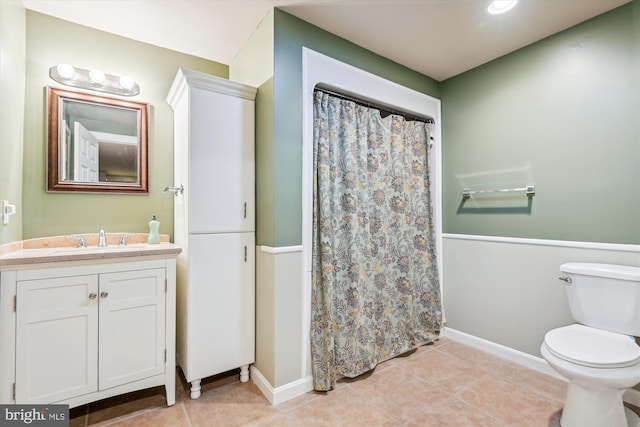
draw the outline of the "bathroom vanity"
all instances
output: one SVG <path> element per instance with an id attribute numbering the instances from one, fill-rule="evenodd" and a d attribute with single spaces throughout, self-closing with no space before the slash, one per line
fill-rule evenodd
<path id="1" fill-rule="evenodd" d="M 104 398 L 145 388 L 165 385 L 167 405 L 175 404 L 175 267 L 180 248 L 169 243 L 152 245 L 138 244 L 120 247 L 54 248 L 22 249 L 0 257 L 0 403 L 31 404 L 61 403 L 74 407 Z"/>

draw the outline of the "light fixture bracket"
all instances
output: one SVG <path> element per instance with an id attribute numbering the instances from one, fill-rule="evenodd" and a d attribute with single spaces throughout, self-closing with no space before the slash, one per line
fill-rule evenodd
<path id="1" fill-rule="evenodd" d="M 54 80 L 64 85 L 108 93 L 126 96 L 134 96 L 140 94 L 140 86 L 130 78 L 122 78 L 118 76 L 107 74 L 97 70 L 89 70 L 73 67 L 67 64 L 61 64 L 50 68 L 50 77 Z M 63 70 L 62 74 L 59 70 Z M 99 78 L 94 77 L 99 76 Z"/>

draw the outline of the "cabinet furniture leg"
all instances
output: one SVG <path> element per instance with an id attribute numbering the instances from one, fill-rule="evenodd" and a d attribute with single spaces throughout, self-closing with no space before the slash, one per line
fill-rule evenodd
<path id="1" fill-rule="evenodd" d="M 190 397 L 193 399 L 197 399 L 200 397 L 201 393 L 201 379 L 196 379 L 198 380 L 194 380 L 190 383 L 192 384 Z"/>
<path id="2" fill-rule="evenodd" d="M 248 382 L 249 378 L 249 365 L 244 365 L 239 369 L 241 369 L 240 374 L 240 381 L 243 383 Z"/>

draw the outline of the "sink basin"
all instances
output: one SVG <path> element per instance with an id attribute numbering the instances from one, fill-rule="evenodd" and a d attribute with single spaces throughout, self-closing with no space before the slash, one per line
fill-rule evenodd
<path id="1" fill-rule="evenodd" d="M 124 246 L 112 245 L 104 247 L 93 246 L 81 247 L 71 247 L 67 246 L 63 247 L 52 247 L 37 249 L 31 249 L 23 250 L 23 254 L 29 253 L 29 254 L 45 256 L 70 255 L 92 254 L 114 252 L 129 252 L 149 249 L 149 245 L 145 243 L 138 243 Z"/>
<path id="2" fill-rule="evenodd" d="M 146 249 L 152 248 L 157 245 L 150 245 L 146 243 L 131 243 L 133 244 L 121 245 L 111 245 L 104 247 L 93 246 L 72 248 L 71 249 L 75 251 L 126 251 Z"/>

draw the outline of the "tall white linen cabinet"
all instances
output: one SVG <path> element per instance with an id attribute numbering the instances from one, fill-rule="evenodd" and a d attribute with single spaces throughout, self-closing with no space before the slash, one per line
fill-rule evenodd
<path id="1" fill-rule="evenodd" d="M 249 381 L 249 367 L 255 360 L 255 134 L 255 88 L 191 70 L 179 69 L 166 100 L 174 110 L 174 186 L 165 189 L 174 193 L 174 242 L 183 249 L 177 260 L 177 361 L 191 387 L 191 398 L 200 397 L 200 383 L 202 378 L 239 368 L 241 381 Z"/>

